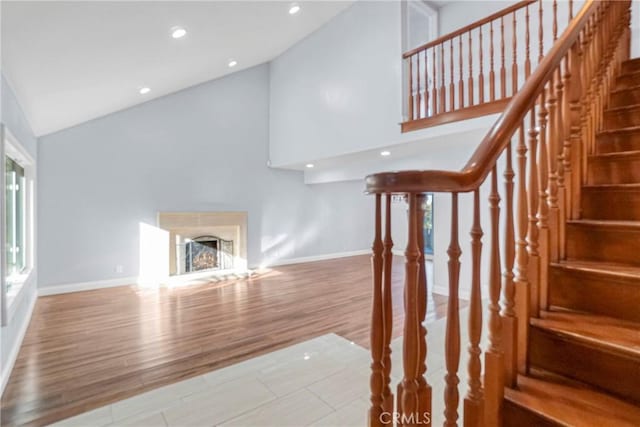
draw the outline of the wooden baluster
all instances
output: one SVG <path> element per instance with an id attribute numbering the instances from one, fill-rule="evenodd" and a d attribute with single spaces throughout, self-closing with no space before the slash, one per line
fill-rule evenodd
<path id="1" fill-rule="evenodd" d="M 538 188 L 538 174 L 537 147 L 539 130 L 536 126 L 536 110 L 534 106 L 531 111 L 530 116 L 529 141 L 529 180 L 528 184 L 529 206 L 529 232 L 527 237 L 529 256 L 529 269 L 528 267 L 530 290 L 530 311 L 532 316 L 539 317 L 539 254 L 538 249 L 539 245 L 538 241 L 539 235 L 537 214 L 539 193 Z"/>
<path id="2" fill-rule="evenodd" d="M 418 316 L 418 301 L 419 253 L 417 236 L 418 232 L 416 228 L 418 213 L 417 195 L 411 192 L 408 196 L 409 208 L 408 240 L 405 255 L 405 293 L 404 297 L 405 315 L 403 343 L 403 359 L 404 377 L 398 388 L 398 406 L 401 414 L 407 419 L 415 419 L 418 408 L 418 370 L 420 348 L 419 343 L 420 326 Z"/>
<path id="3" fill-rule="evenodd" d="M 548 107 L 549 115 L 548 138 L 548 150 L 549 154 L 548 159 L 549 175 L 548 184 L 549 226 L 549 261 L 554 262 L 559 262 L 559 219 L 558 196 L 558 157 L 558 142 L 561 138 L 558 126 L 557 92 L 558 88 L 556 82 L 558 74 L 556 69 L 552 75 L 549 85 Z"/>
<path id="4" fill-rule="evenodd" d="M 556 84 L 557 92 L 557 123 L 558 135 L 556 151 L 557 161 L 557 182 L 558 190 L 557 194 L 558 204 L 558 259 L 563 261 L 566 257 L 565 230 L 565 222 L 567 218 L 566 209 L 566 195 L 564 157 L 564 145 L 568 137 L 565 124 L 567 113 L 567 104 L 565 101 L 564 90 L 563 67 L 566 67 L 566 58 L 561 63 L 557 70 Z"/>
<path id="5" fill-rule="evenodd" d="M 543 11 L 542 0 L 538 0 L 539 9 L 538 7 L 539 17 L 539 28 L 538 32 L 539 44 L 539 50 L 538 63 L 539 65 L 544 56 L 544 28 L 543 24 L 544 20 Z"/>
<path id="6" fill-rule="evenodd" d="M 438 110 L 437 91 L 437 85 L 436 62 L 436 49 L 435 45 L 432 49 L 432 79 L 433 83 L 432 90 L 432 108 L 434 116 L 443 112 Z"/>
<path id="7" fill-rule="evenodd" d="M 469 334 L 468 391 L 464 403 L 464 427 L 474 427 L 482 425 L 484 418 L 484 399 L 482 391 L 481 372 L 481 352 L 480 343 L 482 327 L 481 264 L 482 239 L 483 233 L 480 223 L 480 194 L 478 189 L 474 191 L 473 225 L 471 230 L 472 264 L 472 273 L 469 320 Z"/>
<path id="8" fill-rule="evenodd" d="M 494 165 L 491 175 L 491 192 L 489 198 L 489 202 L 491 217 L 491 235 L 489 285 L 489 347 L 485 354 L 485 375 L 484 379 L 485 391 L 485 426 L 501 426 L 502 403 L 504 392 L 504 356 L 502 346 L 502 330 L 499 301 L 500 297 L 501 277 L 499 238 L 499 220 L 500 210 L 499 206 L 500 198 L 497 187 L 497 169 Z"/>
<path id="9" fill-rule="evenodd" d="M 548 112 L 546 102 L 546 90 L 543 88 L 540 98 L 540 106 L 538 110 L 538 123 L 540 128 L 539 137 L 539 145 L 538 180 L 539 194 L 537 217 L 539 233 L 538 237 L 539 251 L 539 309 L 546 310 L 548 307 L 548 277 L 549 255 L 548 200 L 548 196 L 547 192 L 549 180 L 548 164 L 547 137 L 548 130 L 547 125 Z"/>
<path id="10" fill-rule="evenodd" d="M 446 368 L 447 372 L 445 379 L 445 419 L 444 426 L 457 426 L 459 397 L 458 386 L 459 382 L 458 373 L 460 354 L 460 334 L 458 297 L 460 264 L 461 251 L 458 239 L 458 193 L 452 193 L 451 239 L 449 247 L 447 252 L 449 256 L 448 268 L 449 272 L 449 292 L 447 312 L 445 347 Z"/>
<path id="11" fill-rule="evenodd" d="M 513 26 L 512 37 L 512 54 L 513 58 L 512 65 L 512 97 L 516 94 L 518 90 L 518 75 L 517 42 L 516 14 L 514 10 L 512 22 Z M 528 49 L 528 39 L 527 41 L 527 51 Z"/>
<path id="12" fill-rule="evenodd" d="M 414 114 L 414 106 L 413 83 L 413 71 L 412 56 L 409 56 L 408 61 L 409 74 L 408 83 L 408 117 L 409 121 L 413 120 L 415 119 Z"/>
<path id="13" fill-rule="evenodd" d="M 518 338 L 516 351 L 518 372 L 526 375 L 527 370 L 528 327 L 530 292 L 528 273 L 528 261 L 527 243 L 528 219 L 527 176 L 526 169 L 527 157 L 526 155 L 527 151 L 524 122 L 522 123 L 518 132 L 518 144 L 516 148 L 518 169 L 517 173 L 518 189 L 517 213 L 518 223 L 518 236 L 516 250 L 517 255 L 516 282 L 517 318 L 522 320 L 517 324 Z"/>
<path id="14" fill-rule="evenodd" d="M 473 68 L 472 35 L 470 30 L 468 34 L 469 69 L 468 82 L 468 106 L 474 106 L 474 91 L 473 72 Z"/>
<path id="15" fill-rule="evenodd" d="M 500 95 L 501 99 L 506 98 L 506 79 L 505 56 L 505 49 L 504 26 L 504 17 L 500 17 L 501 29 L 501 61 L 500 76 L 501 88 Z M 516 79 L 516 87 L 517 85 L 517 77 Z"/>
<path id="16" fill-rule="evenodd" d="M 557 10 L 558 6 L 557 4 L 557 0 L 553 0 L 553 22 L 552 27 L 553 41 L 555 42 L 557 39 L 558 28 L 557 15 Z"/>
<path id="17" fill-rule="evenodd" d="M 418 407 L 417 414 L 419 418 L 423 419 L 427 413 L 429 417 L 432 411 L 431 403 L 432 399 L 432 390 L 425 377 L 427 370 L 426 362 L 427 354 L 427 344 L 426 337 L 427 331 L 423 324 L 426 316 L 428 295 L 427 294 L 427 284 L 424 251 L 424 236 L 423 232 L 424 222 L 424 210 L 425 196 L 422 194 L 417 197 L 418 209 L 418 216 L 416 220 L 416 231 L 418 239 L 419 254 L 419 266 L 418 289 L 417 295 L 418 301 L 419 340 L 419 347 L 420 349 L 418 361 L 419 365 L 418 374 Z"/>
<path id="18" fill-rule="evenodd" d="M 495 101 L 495 82 L 494 59 L 494 39 L 493 20 L 490 23 L 490 63 L 489 82 L 490 100 L 491 102 Z"/>
<path id="19" fill-rule="evenodd" d="M 517 371 L 517 320 L 515 310 L 515 293 L 514 274 L 515 252 L 514 204 L 513 200 L 514 188 L 514 172 L 512 162 L 512 145 L 510 142 L 505 151 L 506 159 L 506 163 L 504 175 L 505 181 L 505 206 L 506 210 L 504 244 L 504 260 L 505 266 L 503 274 L 503 282 L 504 308 L 502 313 L 503 319 L 503 335 L 505 368 L 505 384 L 510 387 L 516 387 Z"/>
<path id="20" fill-rule="evenodd" d="M 529 6 L 527 5 L 525 9 L 525 19 L 526 23 L 525 30 L 525 60 L 524 64 L 525 74 L 525 81 L 530 76 L 531 72 L 530 49 L 530 23 Z M 514 34 L 516 33 L 515 18 L 514 20 Z M 515 52 L 515 46 L 514 49 Z"/>
<path id="21" fill-rule="evenodd" d="M 465 103 L 464 102 L 464 88 L 463 65 L 463 51 L 462 36 L 458 36 L 459 44 L 459 79 L 458 83 L 459 105 L 460 109 L 464 108 Z"/>
<path id="22" fill-rule="evenodd" d="M 440 72 L 441 74 L 440 83 L 441 81 L 439 97 L 440 105 L 440 111 L 445 113 L 446 109 L 446 94 L 445 71 L 445 66 L 444 41 L 440 46 Z"/>
<path id="23" fill-rule="evenodd" d="M 380 417 L 382 413 L 384 378 L 382 359 L 383 355 L 383 340 L 384 336 L 383 315 L 382 288 L 382 279 L 383 269 L 382 256 L 383 246 L 381 238 L 381 195 L 376 193 L 375 200 L 375 222 L 374 241 L 372 247 L 373 292 L 371 334 L 370 338 L 372 359 L 370 381 L 371 398 L 370 396 L 371 405 L 369 412 L 369 426 L 381 426 Z"/>
<path id="24" fill-rule="evenodd" d="M 450 72 L 449 95 L 449 101 L 450 107 L 449 111 L 455 111 L 455 96 L 454 73 L 454 57 L 453 38 L 450 41 Z M 460 105 L 459 108 L 463 108 Z"/>
<path id="25" fill-rule="evenodd" d="M 569 0 L 569 13 L 568 17 L 569 23 L 570 24 L 573 19 L 573 0 Z"/>
<path id="26" fill-rule="evenodd" d="M 394 397 L 391 391 L 391 349 L 390 345 L 392 336 L 393 321 L 392 298 L 393 291 L 392 286 L 393 241 L 391 234 L 391 205 L 392 195 L 387 194 L 385 204 L 385 234 L 383 244 L 383 302 L 384 335 L 383 356 L 383 402 L 382 407 L 384 412 L 392 413 L 394 409 Z"/>
<path id="27" fill-rule="evenodd" d="M 479 74 L 478 78 L 479 98 L 479 104 L 484 103 L 484 74 L 483 70 L 484 66 L 483 59 L 483 36 L 482 25 L 479 28 Z"/>
<path id="28" fill-rule="evenodd" d="M 565 211 L 566 219 L 574 219 L 573 186 L 573 175 L 572 160 L 574 156 L 574 150 L 572 149 L 575 121 L 575 114 L 579 108 L 574 99 L 576 95 L 573 91 L 577 89 L 572 86 L 577 84 L 578 79 L 572 79 L 572 64 L 575 60 L 571 59 L 575 54 L 577 57 L 577 42 L 564 59 L 565 68 L 564 70 L 563 81 L 565 89 L 564 101 L 564 116 L 565 134 L 563 146 L 563 167 L 565 175 L 564 179 L 565 187 Z"/>
<path id="29" fill-rule="evenodd" d="M 415 55 L 416 59 L 416 115 L 418 119 L 422 118 L 421 113 L 422 98 L 421 95 L 421 87 L 420 80 L 421 82 L 420 65 L 420 59 L 418 54 Z"/>
<path id="30" fill-rule="evenodd" d="M 424 77 L 425 81 L 424 88 L 424 111 L 425 109 L 424 116 L 426 117 L 430 117 L 429 110 L 429 94 L 430 90 L 429 83 L 428 60 L 427 50 L 424 50 Z"/>

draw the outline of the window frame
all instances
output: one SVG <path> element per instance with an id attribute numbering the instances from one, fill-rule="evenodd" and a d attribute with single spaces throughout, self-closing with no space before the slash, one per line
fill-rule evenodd
<path id="1" fill-rule="evenodd" d="M 2 192 L 0 207 L 0 227 L 1 231 L 0 248 L 0 262 L 4 273 L 0 274 L 1 320 L 2 326 L 8 325 L 24 296 L 26 285 L 34 278 L 36 267 L 36 242 L 35 238 L 36 216 L 36 162 L 19 141 L 4 124 L 0 124 L 0 155 L 2 160 L 0 166 L 0 185 Z M 5 191 L 6 182 L 5 157 L 8 157 L 24 168 L 25 182 L 25 258 L 25 266 L 21 275 L 21 279 L 9 295 L 5 275 L 7 264 L 6 241 L 6 208 Z"/>

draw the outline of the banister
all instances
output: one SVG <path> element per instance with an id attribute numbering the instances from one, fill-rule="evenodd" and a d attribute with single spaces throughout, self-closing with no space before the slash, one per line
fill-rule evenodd
<path id="1" fill-rule="evenodd" d="M 403 60 L 417 53 L 435 46 L 466 33 L 481 26 L 505 16 L 526 6 L 537 1 L 538 0 L 523 0 L 513 5 L 496 12 L 495 13 L 459 29 L 449 33 L 406 52 L 403 55 Z"/>
<path id="2" fill-rule="evenodd" d="M 366 193 L 436 192 L 470 192 L 480 187 L 523 120 L 557 67 L 573 45 L 588 20 L 596 10 L 598 0 L 586 0 L 585 4 L 521 88 L 511 99 L 503 112 L 483 139 L 462 171 L 452 171 L 436 170 L 391 172 L 374 174 L 366 177 Z"/>

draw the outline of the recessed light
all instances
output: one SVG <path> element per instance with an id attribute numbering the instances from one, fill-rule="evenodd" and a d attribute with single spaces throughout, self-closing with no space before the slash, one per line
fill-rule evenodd
<path id="1" fill-rule="evenodd" d="M 299 12 L 300 10 L 300 6 L 297 4 L 292 4 L 289 10 L 289 14 L 292 15 L 293 15 Z"/>
<path id="2" fill-rule="evenodd" d="M 143 95 L 147 94 L 152 90 L 148 87 L 143 87 L 139 89 L 139 93 Z"/>
<path id="3" fill-rule="evenodd" d="M 388 156 L 392 153 L 391 152 L 387 150 L 384 150 L 380 152 L 380 155 L 383 156 Z"/>
<path id="4" fill-rule="evenodd" d="M 310 163 L 306 164 L 306 167 L 309 168 L 313 168 L 314 166 L 314 164 Z"/>
<path id="5" fill-rule="evenodd" d="M 232 68 L 236 66 L 237 65 L 237 61 L 233 60 L 231 60 L 228 64 L 229 67 Z"/>
<path id="6" fill-rule="evenodd" d="M 187 32 L 184 28 L 180 27 L 173 27 L 171 30 L 171 34 L 174 39 L 178 39 L 183 37 L 185 36 Z"/>

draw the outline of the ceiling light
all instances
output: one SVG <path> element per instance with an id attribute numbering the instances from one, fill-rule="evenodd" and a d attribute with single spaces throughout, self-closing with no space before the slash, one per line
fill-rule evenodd
<path id="1" fill-rule="evenodd" d="M 314 164 L 310 163 L 306 164 L 306 167 L 309 168 L 313 168 L 314 166 Z"/>
<path id="2" fill-rule="evenodd" d="M 171 34 L 174 39 L 178 39 L 183 37 L 185 36 L 187 32 L 184 28 L 180 27 L 173 27 L 171 30 Z"/>
<path id="3" fill-rule="evenodd" d="M 143 95 L 147 94 L 152 90 L 148 87 L 143 87 L 139 89 L 139 93 Z"/>
<path id="4" fill-rule="evenodd" d="M 229 67 L 231 68 L 236 66 L 237 65 L 237 61 L 233 60 L 231 60 L 228 64 Z"/>
<path id="5" fill-rule="evenodd" d="M 299 12 L 300 10 L 300 6 L 296 4 L 292 4 L 289 10 L 289 14 L 292 15 L 293 15 Z"/>
<path id="6" fill-rule="evenodd" d="M 390 151 L 386 150 L 382 151 L 380 153 L 381 156 L 388 156 L 392 153 Z"/>

